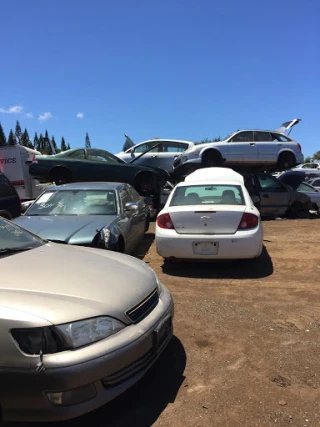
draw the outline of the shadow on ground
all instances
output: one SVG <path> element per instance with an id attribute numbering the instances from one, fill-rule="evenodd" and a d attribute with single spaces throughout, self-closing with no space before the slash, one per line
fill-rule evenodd
<path id="1" fill-rule="evenodd" d="M 273 264 L 265 245 L 262 254 L 258 259 L 248 260 L 244 260 L 202 261 L 192 261 L 188 260 L 184 262 L 180 261 L 165 262 L 162 266 L 163 273 L 173 276 L 191 278 L 227 278 L 234 279 L 261 278 L 269 276 L 273 273 Z"/>
<path id="2" fill-rule="evenodd" d="M 132 255 L 142 260 L 147 253 L 153 242 L 155 238 L 155 234 L 153 233 L 146 233 L 143 238 L 137 247 L 134 251 Z"/>
<path id="3" fill-rule="evenodd" d="M 152 426 L 167 405 L 174 402 L 179 389 L 185 378 L 183 374 L 186 366 L 186 354 L 183 346 L 179 339 L 174 336 L 170 342 L 167 348 L 155 364 L 141 380 L 133 387 L 116 399 L 95 411 L 78 418 L 69 421 L 50 423 L 6 423 L 5 425 L 9 427 L 52 427 L 76 427 L 83 425 L 98 427 L 126 427 L 131 426 L 148 427 Z"/>

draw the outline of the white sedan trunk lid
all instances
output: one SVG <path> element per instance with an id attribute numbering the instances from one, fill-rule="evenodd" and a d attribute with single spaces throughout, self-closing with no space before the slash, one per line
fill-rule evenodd
<path id="1" fill-rule="evenodd" d="M 246 206 L 242 205 L 238 206 L 232 205 L 232 210 L 230 210 L 230 205 L 203 206 L 205 205 L 182 206 L 174 206 L 168 207 L 168 212 L 177 233 L 182 234 L 202 234 L 206 235 L 211 234 L 234 234 L 238 228 L 243 214 L 246 210 Z"/>

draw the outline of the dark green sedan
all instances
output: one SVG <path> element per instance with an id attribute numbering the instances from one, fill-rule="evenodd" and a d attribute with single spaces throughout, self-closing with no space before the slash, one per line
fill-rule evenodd
<path id="1" fill-rule="evenodd" d="M 168 173 L 161 169 L 125 163 L 125 162 L 107 151 L 98 149 L 73 149 L 54 155 L 36 155 L 29 167 L 30 174 L 41 182 L 53 182 L 57 185 L 74 182 L 102 181 L 113 182 L 123 182 L 132 185 L 141 196 L 155 196 L 155 204 L 159 203 L 161 189 L 168 179 Z"/>

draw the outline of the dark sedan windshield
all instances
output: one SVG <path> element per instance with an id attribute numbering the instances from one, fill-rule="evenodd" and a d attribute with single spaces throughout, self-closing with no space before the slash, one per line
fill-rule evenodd
<path id="1" fill-rule="evenodd" d="M 35 248 L 45 244 L 45 241 L 38 237 L 30 233 L 16 225 L 0 217 L 0 257 L 14 254 L 23 251 Z"/>
<path id="2" fill-rule="evenodd" d="M 52 191 L 48 190 L 39 197 L 35 202 L 27 211 L 25 215 L 29 216 L 68 215 L 113 215 L 117 214 L 117 207 L 116 203 L 115 192 L 111 190 L 62 190 Z"/>

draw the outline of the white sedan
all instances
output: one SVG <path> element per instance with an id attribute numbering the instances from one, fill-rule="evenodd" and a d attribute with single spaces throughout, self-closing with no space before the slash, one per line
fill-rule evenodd
<path id="1" fill-rule="evenodd" d="M 156 228 L 156 245 L 158 253 L 166 260 L 179 259 L 247 259 L 260 257 L 263 247 L 263 230 L 259 212 L 253 203 L 244 185 L 243 177 L 229 168 L 204 168 L 196 171 L 188 176 L 185 181 L 178 184 L 171 193 L 164 207 L 157 217 Z"/>
<path id="2" fill-rule="evenodd" d="M 145 141 L 135 145 L 131 139 L 126 135 L 126 141 L 123 147 L 123 151 L 115 155 L 118 157 L 128 163 L 133 163 L 146 166 L 161 168 L 170 173 L 173 173 L 173 162 L 176 157 L 188 149 L 193 148 L 195 144 L 190 141 L 166 139 L 156 139 Z"/>

